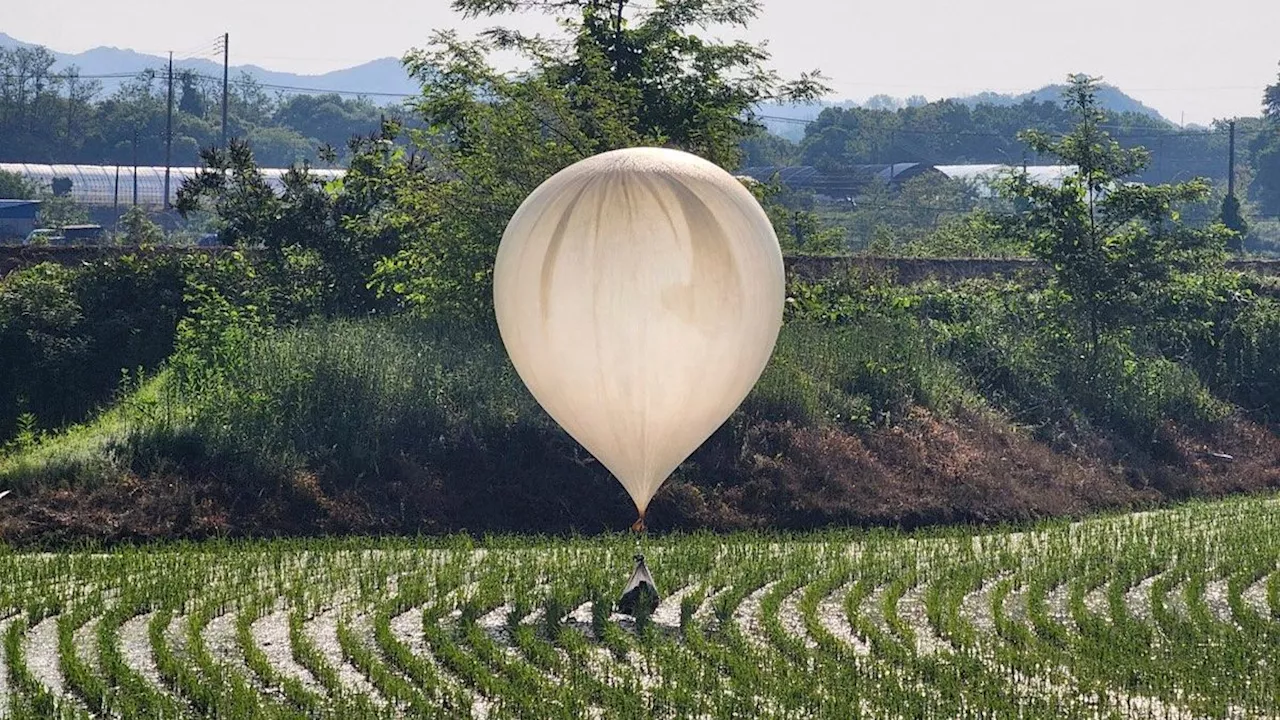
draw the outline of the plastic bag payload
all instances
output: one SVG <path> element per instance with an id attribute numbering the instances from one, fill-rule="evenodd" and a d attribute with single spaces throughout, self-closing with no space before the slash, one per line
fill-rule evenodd
<path id="1" fill-rule="evenodd" d="M 616 608 L 619 613 L 634 616 L 641 614 L 652 614 L 657 608 L 661 599 L 657 589 L 656 584 L 645 563 L 645 557 L 638 553 L 635 557 L 636 566 L 623 591 L 621 596 L 616 604 Z"/>

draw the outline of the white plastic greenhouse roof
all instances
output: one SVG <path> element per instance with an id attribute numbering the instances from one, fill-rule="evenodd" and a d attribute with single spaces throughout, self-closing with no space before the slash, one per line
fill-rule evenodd
<path id="1" fill-rule="evenodd" d="M 1058 185 L 1068 176 L 1077 172 L 1077 167 L 1069 165 L 1039 165 L 1015 166 L 999 164 L 975 164 L 973 165 L 939 165 L 934 168 L 950 178 L 971 181 L 988 190 L 994 180 L 1010 174 L 1025 171 L 1032 181 L 1054 185 Z"/>
<path id="2" fill-rule="evenodd" d="M 70 197 L 76 202 L 88 205 L 111 206 L 118 202 L 121 207 L 133 204 L 134 167 L 102 165 L 52 165 L 17 163 L 0 163 L 0 170 L 20 174 L 47 191 L 51 191 L 54 179 L 67 178 L 72 182 Z M 161 166 L 138 166 L 137 170 L 138 204 L 150 207 L 163 207 L 165 167 Z M 184 180 L 193 178 L 198 168 L 194 167 L 170 167 L 170 203 L 176 201 L 178 190 Z M 262 168 L 264 179 L 278 192 L 283 189 L 282 178 L 289 170 L 278 168 Z M 312 168 L 312 174 L 324 180 L 331 180 L 342 176 L 343 170 Z"/>

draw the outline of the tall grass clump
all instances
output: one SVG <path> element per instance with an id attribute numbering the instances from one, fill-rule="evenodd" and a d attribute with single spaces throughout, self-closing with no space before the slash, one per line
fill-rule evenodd
<path id="1" fill-rule="evenodd" d="M 509 365 L 497 337 L 491 333 L 398 318 L 374 320 L 331 320 L 253 336 L 214 372 L 198 372 L 181 380 L 181 400 L 190 410 L 193 430 L 213 455 L 244 458 L 279 469 L 305 466 L 354 478 L 374 474 L 399 454 L 425 456 L 464 437 L 490 437 L 518 424 L 544 424 L 541 413 Z"/>
<path id="2" fill-rule="evenodd" d="M 956 287 L 930 286 L 920 288 L 922 317 L 930 328 L 940 353 L 956 364 L 981 396 L 1020 424 L 1035 428 L 1044 439 L 1088 428 L 1105 429 L 1132 441 L 1149 442 L 1169 423 L 1205 430 L 1231 413 L 1231 406 L 1210 389 L 1225 384 L 1203 376 L 1187 358 L 1163 356 L 1148 333 L 1120 332 L 1088 350 L 1082 346 L 1077 328 L 1063 318 L 1063 295 L 1049 288 L 1000 281 L 974 280 Z"/>
<path id="3" fill-rule="evenodd" d="M 22 491 L 38 488 L 93 487 L 119 474 L 120 470 L 133 465 L 145 438 L 161 434 L 176 436 L 188 421 L 189 412 L 174 396 L 171 372 L 163 371 L 148 377 L 140 377 L 122 382 L 115 403 L 91 420 L 65 428 L 59 432 L 31 431 L 0 447 L 0 488 Z"/>
<path id="4" fill-rule="evenodd" d="M 527 393 L 507 361 L 496 334 L 399 318 L 370 320 L 327 320 L 287 329 L 250 329 L 222 335 L 218 350 L 193 359 L 193 348 L 181 348 L 166 370 L 123 391 L 116 404 L 94 420 L 59 433 L 33 438 L 0 454 L 0 487 L 93 485 L 122 472 L 152 474 L 178 468 L 219 473 L 235 467 L 242 477 L 260 480 L 303 469 L 356 480 L 378 475 L 401 456 L 421 462 L 459 444 L 494 442 L 517 424 L 533 431 L 547 430 L 550 422 Z"/>
<path id="5" fill-rule="evenodd" d="M 1220 351 L 1208 357 L 1212 364 L 1204 373 L 1212 378 L 1211 382 L 1224 395 L 1245 409 L 1274 424 L 1280 417 L 1280 349 L 1280 303 L 1273 297 L 1262 296 L 1245 305 L 1227 326 L 1219 346 Z"/>
<path id="6" fill-rule="evenodd" d="M 955 365 L 937 352 L 927 332 L 912 318 L 871 314 L 848 324 L 825 324 L 808 320 L 796 320 L 783 327 L 769 365 L 743 406 L 744 413 L 756 419 L 790 421 L 800 425 L 831 425 L 852 430 L 888 425 L 900 419 L 915 405 L 945 414 L 970 399 L 970 393 Z"/>

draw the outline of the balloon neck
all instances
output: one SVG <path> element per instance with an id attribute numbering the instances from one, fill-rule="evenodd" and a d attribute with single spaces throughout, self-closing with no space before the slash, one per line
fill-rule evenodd
<path id="1" fill-rule="evenodd" d="M 631 527 L 631 531 L 638 533 L 642 533 L 646 531 L 645 515 L 642 512 L 639 517 Z"/>

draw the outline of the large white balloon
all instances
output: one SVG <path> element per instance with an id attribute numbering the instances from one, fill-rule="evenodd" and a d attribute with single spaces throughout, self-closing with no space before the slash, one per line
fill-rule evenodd
<path id="1" fill-rule="evenodd" d="M 784 301 L 784 270 L 777 238 L 763 209 L 737 179 L 712 163 L 678 150 L 638 148 L 607 152 L 576 163 L 544 182 L 525 200 L 507 226 L 498 251 L 494 272 L 495 309 L 501 336 L 517 372 L 544 409 L 622 482 L 643 517 L 651 498 L 672 471 L 727 419 L 752 388 L 770 357 L 781 325 Z"/>

